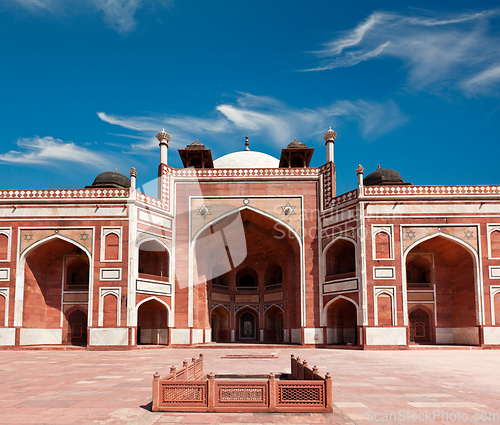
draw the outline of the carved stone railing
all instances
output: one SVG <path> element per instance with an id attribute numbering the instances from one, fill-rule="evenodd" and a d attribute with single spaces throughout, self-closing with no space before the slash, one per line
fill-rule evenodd
<path id="1" fill-rule="evenodd" d="M 149 280 L 154 281 L 165 282 L 170 283 L 170 278 L 167 276 L 161 276 L 143 273 L 138 273 L 138 278 L 141 279 Z"/>
<path id="2" fill-rule="evenodd" d="M 496 185 L 468 186 L 434 186 L 394 185 L 384 185 L 380 186 L 364 186 L 364 196 L 392 196 L 396 195 L 411 196 L 474 196 L 500 195 L 500 186 Z"/>
<path id="3" fill-rule="evenodd" d="M 288 380 L 281 379 L 277 380 L 274 374 L 264 375 L 267 379 L 256 380 L 254 375 L 245 380 L 245 375 L 239 375 L 237 379 L 230 379 L 218 380 L 213 373 L 208 374 L 208 380 L 203 374 L 202 368 L 200 373 L 189 373 L 189 365 L 184 361 L 183 368 L 179 371 L 172 367 L 169 375 L 161 379 L 158 373 L 154 374 L 152 411 L 189 411 L 224 412 L 333 412 L 332 396 L 333 392 L 331 376 L 327 373 L 324 378 L 319 375 L 317 367 L 310 369 L 306 361 L 302 362 L 291 355 L 291 368 L 292 372 Z"/>
<path id="4" fill-rule="evenodd" d="M 129 195 L 129 189 L 39 189 L 41 190 L 35 189 L 31 190 L 0 190 L 0 200 L 5 199 L 74 199 L 97 198 L 127 198 Z"/>
<path id="5" fill-rule="evenodd" d="M 192 358 L 190 363 L 188 360 L 183 361 L 183 366 L 178 370 L 174 365 L 170 369 L 170 373 L 160 380 L 160 373 L 154 373 L 152 411 L 158 411 L 162 402 L 172 407 L 189 406 L 189 410 L 194 410 L 191 408 L 201 402 L 204 406 L 206 403 L 206 376 L 203 375 L 203 354 L 200 354 L 198 359 Z"/>
<path id="6" fill-rule="evenodd" d="M 327 205 L 325 205 L 325 209 L 330 208 L 337 207 L 341 205 L 345 204 L 354 200 L 358 197 L 358 191 L 359 190 L 355 189 L 353 190 L 348 192 L 331 199 L 330 203 Z"/>
<path id="7" fill-rule="evenodd" d="M 136 200 L 145 204 L 153 206 L 160 208 L 166 209 L 167 205 L 161 200 L 142 193 L 140 192 L 136 192 Z"/>
<path id="8" fill-rule="evenodd" d="M 174 365 L 170 369 L 170 374 L 163 379 L 167 380 L 180 381 L 185 381 L 201 379 L 203 378 L 203 354 L 200 354 L 199 359 L 192 358 L 190 363 L 188 360 L 184 360 L 182 367 L 178 370 Z"/>
<path id="9" fill-rule="evenodd" d="M 356 272 L 348 272 L 350 273 L 346 273 L 331 275 L 326 275 L 325 278 L 325 283 L 334 281 L 341 280 L 345 279 L 352 278 L 356 277 Z"/>

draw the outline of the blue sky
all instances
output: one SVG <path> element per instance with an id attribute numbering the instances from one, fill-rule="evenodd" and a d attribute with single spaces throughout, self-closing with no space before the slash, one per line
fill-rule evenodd
<path id="1" fill-rule="evenodd" d="M 0 115 L 1 119 L 0 166 L 4 178 L 1 188 L 76 188 L 91 184 L 97 173 L 116 169 L 125 175 L 135 165 L 140 185 L 156 177 L 160 149 L 154 135 L 163 128 L 172 136 L 169 152 L 169 165 L 183 167 L 176 150 L 197 139 L 211 149 L 214 158 L 244 148 L 245 133 L 249 135 L 250 148 L 277 156 L 295 138 L 316 149 L 311 166 L 321 166 L 325 160 L 324 134 L 330 125 L 338 134 L 335 149 L 338 194 L 356 187 L 356 167 L 360 162 L 368 173 L 380 166 L 398 170 L 406 181 L 416 184 L 497 184 L 500 131 L 500 6 L 495 1 L 385 1 L 369 2 L 295 1 L 89 0 L 0 0 Z"/>

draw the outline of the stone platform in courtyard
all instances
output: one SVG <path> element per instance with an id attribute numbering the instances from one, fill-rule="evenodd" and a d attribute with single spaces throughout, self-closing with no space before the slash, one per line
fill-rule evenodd
<path id="1" fill-rule="evenodd" d="M 452 423 L 453 414 L 467 415 L 471 423 L 475 415 L 485 423 L 500 423 L 500 358 L 497 351 L 483 350 L 363 351 L 293 348 L 289 349 L 251 349 L 252 354 L 265 354 L 277 353 L 278 357 L 245 359 L 243 365 L 241 360 L 221 358 L 230 354 L 246 354 L 249 350 L 242 349 L 204 350 L 204 362 L 212 371 L 223 374 L 260 373 L 264 370 L 290 373 L 290 354 L 298 355 L 323 371 L 329 371 L 332 377 L 334 412 L 329 413 L 213 413 L 151 412 L 151 378 L 156 371 L 168 370 L 171 365 L 181 365 L 184 359 L 199 356 L 200 349 L 176 349 L 97 352 L 91 351 L 0 351 L 0 424 L 147 424 L 161 423 L 220 424 L 250 423 L 255 424 L 369 424 L 379 418 L 379 423 L 421 423 L 426 421 L 383 421 L 382 415 L 401 412 L 409 419 L 414 415 L 432 414 L 427 423 Z M 435 412 L 447 416 L 437 417 L 431 416 Z"/>

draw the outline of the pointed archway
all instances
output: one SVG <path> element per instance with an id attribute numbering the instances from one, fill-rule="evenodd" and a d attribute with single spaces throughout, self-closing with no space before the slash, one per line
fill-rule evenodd
<path id="1" fill-rule="evenodd" d="M 416 243 L 407 250 L 405 258 L 406 296 L 408 316 L 407 320 L 410 331 L 410 343 L 424 343 L 474 345 L 480 345 L 480 335 L 479 328 L 481 312 L 477 292 L 477 260 L 471 247 L 462 241 L 445 234 L 437 234 Z"/>
<path id="2" fill-rule="evenodd" d="M 65 317 L 66 315 L 67 326 L 66 343 L 73 345 L 80 346 L 87 346 L 87 333 L 88 335 L 87 327 L 88 317 L 86 312 L 81 308 L 77 307 L 70 310 L 66 312 Z"/>
<path id="3" fill-rule="evenodd" d="M 63 333 L 64 329 L 68 329 L 68 315 L 63 314 L 63 308 L 67 312 L 80 305 L 88 306 L 89 298 L 89 289 L 91 277 L 90 268 L 90 255 L 86 249 L 70 239 L 59 235 L 53 235 L 36 243 L 23 253 L 19 262 L 19 268 L 21 272 L 16 280 L 16 294 L 20 293 L 23 296 L 15 299 L 15 323 L 22 327 L 20 341 L 22 345 L 52 344 L 57 343 L 71 343 Z M 81 339 L 79 343 L 83 344 L 83 339 L 86 338 L 87 324 L 83 325 L 84 320 L 82 316 L 78 320 L 82 326 Z M 22 328 L 41 329 L 45 331 L 40 333 L 24 332 Z"/>
<path id="4" fill-rule="evenodd" d="M 248 307 L 244 307 L 236 313 L 236 320 L 237 332 L 236 337 L 237 341 L 244 342 L 251 342 L 259 340 L 259 323 L 258 312 L 253 309 Z"/>
<path id="5" fill-rule="evenodd" d="M 230 342 L 230 319 L 228 310 L 223 306 L 219 305 L 212 310 L 211 315 L 211 338 L 212 342 Z"/>
<path id="6" fill-rule="evenodd" d="M 169 341 L 169 331 L 168 327 L 169 313 L 167 307 L 157 299 L 149 299 L 138 306 L 137 313 L 137 345 L 168 345 Z"/>
<path id="7" fill-rule="evenodd" d="M 430 344 L 434 342 L 435 336 L 431 310 L 422 305 L 416 305 L 409 312 L 409 344 Z"/>
<path id="8" fill-rule="evenodd" d="M 357 309 L 354 303 L 346 298 L 342 297 L 338 297 L 326 306 L 327 322 L 327 339 L 326 343 L 329 345 L 357 345 Z"/>
<path id="9" fill-rule="evenodd" d="M 267 342 L 271 342 L 276 343 L 283 342 L 284 338 L 283 329 L 283 310 L 275 305 L 271 305 L 265 312 L 265 323 L 264 340 Z"/>
<path id="10" fill-rule="evenodd" d="M 246 207 L 208 224 L 195 238 L 193 258 L 193 323 L 199 327 L 211 328 L 213 337 L 219 339 L 217 327 L 219 318 L 211 312 L 221 303 L 229 314 L 229 325 L 228 336 L 231 343 L 240 340 L 263 341 L 270 338 L 278 342 L 301 342 L 292 339 L 292 336 L 300 336 L 304 318 L 303 301 L 302 251 L 300 238 L 288 227 L 260 212 Z M 243 318 L 246 325 L 242 324 L 240 308 L 248 305 L 254 311 Z M 273 304 L 279 305 L 280 314 L 274 308 L 270 310 L 266 320 L 264 313 Z"/>

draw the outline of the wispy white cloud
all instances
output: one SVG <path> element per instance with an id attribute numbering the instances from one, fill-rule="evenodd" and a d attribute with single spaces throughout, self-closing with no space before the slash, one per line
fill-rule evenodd
<path id="1" fill-rule="evenodd" d="M 55 2 L 54 0 L 14 0 L 22 6 L 32 11 L 41 10 L 53 11 L 53 9 Z"/>
<path id="2" fill-rule="evenodd" d="M 143 2 L 140 0 L 94 0 L 97 8 L 103 11 L 105 20 L 112 28 L 121 33 L 127 33 L 134 29 L 136 25 L 135 14 Z"/>
<path id="3" fill-rule="evenodd" d="M 142 8 L 148 7 L 153 8 L 168 8 L 172 0 L 90 0 L 87 2 L 68 2 L 64 0 L 13 0 L 14 2 L 30 11 L 31 13 L 48 12 L 54 15 L 73 14 L 79 14 L 98 11 L 102 12 L 104 20 L 111 28 L 118 32 L 123 34 L 131 31 L 136 27 L 137 23 L 135 16 L 137 11 Z"/>
<path id="4" fill-rule="evenodd" d="M 485 91 L 489 92 L 500 85 L 500 64 L 496 64 L 465 81 L 463 85 L 465 90 L 471 93 L 480 93 Z"/>
<path id="5" fill-rule="evenodd" d="M 156 148 L 158 144 L 153 135 L 163 127 L 172 137 L 171 146 L 179 148 L 192 142 L 198 137 L 201 141 L 208 140 L 226 144 L 230 140 L 234 140 L 244 132 L 250 132 L 252 137 L 257 137 L 261 143 L 270 144 L 282 147 L 291 142 L 294 138 L 301 139 L 317 138 L 321 141 L 321 136 L 328 127 L 339 125 L 344 121 L 354 121 L 358 123 L 362 137 L 372 140 L 380 137 L 405 123 L 407 118 L 393 101 L 381 102 L 373 102 L 364 100 L 335 102 L 328 106 L 311 109 L 300 109 L 292 108 L 273 98 L 245 93 L 239 93 L 235 101 L 217 105 L 211 117 L 198 117 L 179 115 L 173 116 L 155 115 L 157 116 L 130 117 L 118 116 L 102 112 L 98 113 L 99 118 L 105 122 L 142 133 L 144 137 L 143 142 L 134 144 L 134 149 L 149 149 Z"/>
<path id="6" fill-rule="evenodd" d="M 109 161 L 105 154 L 94 152 L 89 149 L 79 146 L 72 142 L 67 142 L 51 137 L 42 137 L 36 136 L 33 138 L 23 138 L 16 141 L 20 149 L 10 151 L 0 155 L 0 162 L 23 165 L 28 164 L 49 164 L 62 165 L 67 162 L 75 163 L 79 163 L 98 168 L 109 165 Z"/>
<path id="7" fill-rule="evenodd" d="M 418 15 L 410 16 L 388 12 L 375 12 L 353 29 L 342 32 L 319 51 L 313 53 L 323 60 L 319 65 L 306 71 L 320 71 L 343 67 L 349 67 L 376 58 L 390 57 L 400 59 L 408 67 L 408 80 L 411 87 L 418 90 L 441 84 L 450 84 L 459 89 L 464 89 L 465 83 L 475 75 L 480 75 L 485 72 L 494 64 L 500 62 L 500 40 L 497 35 L 490 32 L 491 23 L 498 20 L 500 13 L 499 8 L 478 13 L 466 13 L 447 16 L 439 16 L 420 11 Z M 482 80 L 481 88 L 484 90 L 489 82 L 493 82 L 492 77 Z M 470 93 L 474 84 L 469 84 L 467 91 Z"/>

